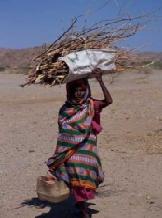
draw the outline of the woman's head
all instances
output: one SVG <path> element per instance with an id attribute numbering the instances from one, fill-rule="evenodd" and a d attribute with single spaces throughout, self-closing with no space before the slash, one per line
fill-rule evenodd
<path id="1" fill-rule="evenodd" d="M 80 101 L 85 99 L 86 100 L 89 96 L 90 98 L 91 93 L 90 91 L 90 87 L 87 79 L 80 79 L 67 83 L 66 89 L 67 91 L 67 99 L 70 100 L 74 100 L 78 102 L 80 102 Z"/>

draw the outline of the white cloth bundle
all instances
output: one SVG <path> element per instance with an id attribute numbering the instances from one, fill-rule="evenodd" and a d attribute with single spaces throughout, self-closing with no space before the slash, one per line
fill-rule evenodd
<path id="1" fill-rule="evenodd" d="M 75 80 L 81 78 L 87 77 L 87 76 L 91 77 L 92 71 L 97 68 L 99 68 L 104 71 L 109 71 L 114 70 L 116 69 L 115 62 L 116 52 L 115 50 L 105 49 L 86 49 L 88 50 L 84 50 L 77 52 L 73 52 L 63 57 L 59 58 L 59 60 L 61 60 L 65 62 L 68 65 L 69 69 L 69 74 L 66 80 L 66 82 L 71 82 L 69 81 Z"/>

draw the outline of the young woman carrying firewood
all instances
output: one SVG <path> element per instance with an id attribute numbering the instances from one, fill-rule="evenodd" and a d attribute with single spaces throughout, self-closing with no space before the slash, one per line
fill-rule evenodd
<path id="1" fill-rule="evenodd" d="M 76 201 L 76 206 L 80 211 L 81 217 L 87 218 L 90 217 L 85 202 L 88 200 L 95 198 L 96 188 L 103 182 L 104 178 L 100 159 L 97 152 L 97 135 L 101 132 L 102 128 L 100 124 L 100 114 L 101 110 L 112 103 L 112 98 L 109 92 L 105 86 L 102 77 L 101 71 L 98 69 L 94 71 L 97 81 L 98 81 L 103 92 L 104 98 L 103 100 L 97 100 L 92 98 L 89 84 L 87 79 L 82 79 L 76 80 L 72 82 L 67 83 L 66 87 L 67 93 L 67 100 L 60 109 L 58 118 L 58 122 L 59 132 L 58 136 L 56 149 L 53 157 L 53 162 L 51 165 L 51 158 L 49 159 L 50 164 L 48 164 L 49 170 L 58 180 L 63 180 L 67 184 L 70 189 L 71 193 L 74 197 Z"/>

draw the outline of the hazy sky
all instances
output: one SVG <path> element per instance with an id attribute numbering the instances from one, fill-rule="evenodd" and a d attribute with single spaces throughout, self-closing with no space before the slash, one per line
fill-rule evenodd
<path id="1" fill-rule="evenodd" d="M 124 46 L 135 48 L 139 50 L 152 51 L 162 51 L 162 19 L 160 15 L 162 16 L 162 0 L 108 0 L 110 1 L 102 0 L 0 0 L 0 48 L 24 48 L 36 46 L 45 43 L 51 43 L 69 25 L 73 17 L 84 14 L 84 20 L 79 21 L 82 23 L 92 23 L 104 19 L 113 18 L 119 15 L 125 15 L 129 14 L 134 15 L 138 15 L 152 11 L 157 15 L 145 28 L 145 29 L 132 38 L 121 44 Z"/>

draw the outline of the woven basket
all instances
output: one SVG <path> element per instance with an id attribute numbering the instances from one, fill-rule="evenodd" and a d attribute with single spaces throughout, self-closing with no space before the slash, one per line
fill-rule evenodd
<path id="1" fill-rule="evenodd" d="M 39 199 L 44 201 L 48 201 L 50 202 L 57 203 L 66 200 L 69 196 L 70 192 L 68 187 L 67 186 L 63 181 L 59 181 L 55 180 L 50 177 L 46 176 L 41 176 L 37 178 L 37 182 L 36 191 Z"/>

